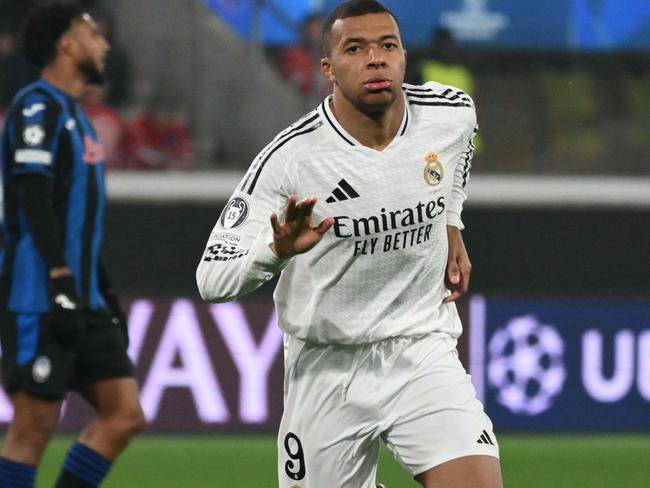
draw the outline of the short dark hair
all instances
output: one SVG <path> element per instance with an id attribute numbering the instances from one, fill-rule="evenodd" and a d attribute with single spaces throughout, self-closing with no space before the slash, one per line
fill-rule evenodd
<path id="1" fill-rule="evenodd" d="M 81 5 L 75 1 L 53 2 L 37 4 L 29 13 L 23 25 L 22 31 L 23 55 L 28 62 L 41 69 L 53 61 L 57 53 L 57 44 L 62 35 L 70 28 L 74 19 L 82 16 L 85 12 Z"/>
<path id="2" fill-rule="evenodd" d="M 329 45 L 332 27 L 336 20 L 361 16 L 368 14 L 381 13 L 388 13 L 394 18 L 399 28 L 399 22 L 394 13 L 377 0 L 349 0 L 342 3 L 335 8 L 324 21 L 322 32 L 322 47 L 325 54 L 329 54 Z"/>

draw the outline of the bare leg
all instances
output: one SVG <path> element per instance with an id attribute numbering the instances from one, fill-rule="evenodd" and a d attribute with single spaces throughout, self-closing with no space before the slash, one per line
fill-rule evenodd
<path id="1" fill-rule="evenodd" d="M 416 480 L 426 488 L 503 488 L 499 459 L 489 456 L 466 456 L 446 462 L 427 471 L 417 476 Z"/>
<path id="2" fill-rule="evenodd" d="M 139 402 L 137 384 L 133 378 L 120 378 L 98 382 L 90 386 L 83 392 L 85 397 L 95 408 L 97 412 L 97 419 L 88 425 L 81 433 L 78 439 L 80 443 L 96 452 L 106 459 L 113 460 L 126 448 L 131 439 L 144 425 L 144 416 Z"/>
<path id="3" fill-rule="evenodd" d="M 4 444 L 0 453 L 0 457 L 18 463 L 33 465 L 37 465 L 40 460 L 59 418 L 61 401 L 46 401 L 21 391 L 12 396 L 12 402 L 14 410 L 14 417 L 9 426 Z"/>

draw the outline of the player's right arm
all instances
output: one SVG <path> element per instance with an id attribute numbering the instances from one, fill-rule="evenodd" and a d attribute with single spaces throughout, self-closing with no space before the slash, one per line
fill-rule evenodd
<path id="1" fill-rule="evenodd" d="M 312 211 L 316 201 L 315 197 L 300 199 L 295 194 L 295 185 L 292 180 L 291 159 L 298 151 L 294 148 L 275 151 L 273 142 L 258 156 L 224 209 L 210 236 L 196 273 L 197 283 L 202 298 L 207 301 L 220 302 L 232 300 L 255 289 L 282 270 L 293 256 L 306 252 L 317 244 L 333 223 L 333 219 L 326 218 L 316 226 L 312 226 Z"/>
<path id="2" fill-rule="evenodd" d="M 281 271 L 288 264 L 288 259 L 278 258 L 269 245 L 273 240 L 273 232 L 270 222 L 270 215 L 279 214 L 286 205 L 291 194 L 291 181 L 285 168 L 289 162 L 283 159 L 291 156 L 284 151 L 278 151 L 266 160 L 267 147 L 255 160 L 224 208 L 210 235 L 196 272 L 197 285 L 203 299 L 212 302 L 222 302 L 231 300 L 255 289 Z"/>

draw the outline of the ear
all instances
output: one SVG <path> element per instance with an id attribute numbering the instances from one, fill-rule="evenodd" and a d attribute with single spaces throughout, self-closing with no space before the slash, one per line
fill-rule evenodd
<path id="1" fill-rule="evenodd" d="M 72 46 L 72 40 L 68 33 L 64 33 L 60 38 L 58 42 L 57 47 L 58 51 L 61 53 L 69 54 L 71 52 Z"/>
<path id="2" fill-rule="evenodd" d="M 325 78 L 334 84 L 336 81 L 336 79 L 332 65 L 329 57 L 325 57 L 321 59 L 321 71 Z"/>

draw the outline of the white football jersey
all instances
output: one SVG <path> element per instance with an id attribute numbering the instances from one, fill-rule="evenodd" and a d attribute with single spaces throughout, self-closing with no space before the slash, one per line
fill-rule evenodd
<path id="1" fill-rule="evenodd" d="M 225 208 L 211 234 L 197 271 L 198 288 L 205 301 L 229 301 L 251 291 L 282 271 L 274 295 L 280 326 L 285 332 L 306 341 L 330 344 L 362 344 L 399 336 L 417 336 L 440 330 L 456 338 L 462 331 L 455 304 L 441 304 L 448 292 L 443 282 L 447 259 L 447 224 L 462 228 L 460 217 L 471 164 L 476 121 L 474 105 L 470 97 L 458 89 L 431 82 L 421 86 L 403 85 L 406 107 L 400 129 L 392 142 L 381 152 L 360 144 L 338 123 L 330 108 L 330 99 L 277 136 L 257 157 Z M 330 215 L 336 223 L 311 251 L 280 261 L 268 246 L 273 241 L 269 215 L 274 212 L 281 218 L 290 196 L 318 198 L 313 214 L 314 226 Z"/>

